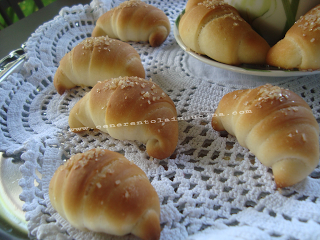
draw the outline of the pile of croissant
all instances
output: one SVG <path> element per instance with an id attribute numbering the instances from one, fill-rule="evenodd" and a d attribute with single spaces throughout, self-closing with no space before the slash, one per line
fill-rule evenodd
<path id="1" fill-rule="evenodd" d="M 121 140 L 134 140 L 146 144 L 146 151 L 150 157 L 161 159 L 167 158 L 174 152 L 178 142 L 178 131 L 177 112 L 174 104 L 170 97 L 153 81 L 145 79 L 145 71 L 139 53 L 127 41 L 147 42 L 153 47 L 160 46 L 166 39 L 170 32 L 170 23 L 168 18 L 162 10 L 138 0 L 129 0 L 103 14 L 98 20 L 90 38 L 85 39 L 64 56 L 61 60 L 54 77 L 54 86 L 59 94 L 63 94 L 67 91 L 76 87 L 90 87 L 89 92 L 74 105 L 70 112 L 68 120 L 71 132 L 79 132 L 90 129 L 98 129 L 107 133 L 113 138 Z M 49 198 L 54 209 L 74 227 L 84 231 L 88 230 L 121 236 L 131 233 L 145 240 L 156 240 L 160 238 L 160 205 L 158 196 L 145 173 L 136 165 L 119 153 L 104 149 L 96 148 L 73 156 L 63 165 L 58 168 L 51 179 L 49 187 Z"/>
<path id="2" fill-rule="evenodd" d="M 170 23 L 164 12 L 139 0 L 130 0 L 107 12 L 99 18 L 90 38 L 85 39 L 62 58 L 54 78 L 54 85 L 59 95 L 77 86 L 87 86 L 91 88 L 75 105 L 70 111 L 69 120 L 70 129 L 75 132 L 94 129 L 106 132 L 112 137 L 121 140 L 133 140 L 145 143 L 148 156 L 162 159 L 172 156 L 178 143 L 178 132 L 177 112 L 173 101 L 154 81 L 145 79 L 145 72 L 139 54 L 127 41 L 148 41 L 151 46 L 158 46 L 164 42 L 170 31 Z M 131 233 L 143 239 L 159 239 L 161 231 L 160 224 L 160 205 L 158 195 L 143 170 L 119 153 L 104 149 L 96 148 L 73 156 L 56 170 L 49 185 L 49 196 L 52 205 L 62 217 L 69 221 L 71 225 L 79 229 L 106 233 L 121 236 Z M 315 168 L 319 161 L 319 127 L 308 104 L 300 97 L 291 91 L 267 84 L 254 89 L 240 90 L 229 93 L 222 98 L 212 120 L 213 129 L 219 131 L 227 131 L 236 137 L 241 145 L 249 149 L 264 164 L 272 168 L 277 188 L 290 186 L 299 182 L 308 176 Z M 233 56 L 229 58 L 235 62 L 250 58 L 255 54 L 249 53 L 247 43 L 256 43 L 261 40 L 259 36 L 250 37 L 252 30 L 248 29 L 241 33 L 245 38 L 235 51 L 247 53 L 246 57 Z M 214 2 L 219 2 L 222 13 L 232 10 L 231 18 L 238 22 L 234 27 L 249 27 L 234 10 L 220 1 L 209 1 L 217 8 Z M 197 12 L 196 7 L 188 5 L 193 1 L 188 0 L 186 15 L 192 9 Z M 190 37 L 190 43 L 199 48 L 196 38 Z M 180 26 L 184 26 L 188 20 L 181 20 Z M 200 34 L 201 42 L 205 42 L 204 37 Z M 211 13 L 211 6 L 206 14 Z M 144 15 L 142 23 L 140 17 Z M 258 43 L 256 49 L 260 48 Z"/>
<path id="3" fill-rule="evenodd" d="M 302 17 L 289 29 L 284 38 L 277 43 L 272 47 L 257 33 L 251 27 L 240 15 L 236 9 L 222 0 L 188 0 L 186 5 L 185 12 L 182 16 L 179 23 L 179 34 L 184 44 L 194 52 L 205 55 L 217 61 L 232 65 L 249 64 L 268 65 L 278 67 L 284 69 L 296 69 L 308 71 L 316 70 L 320 69 L 320 5 L 316 6 Z"/>

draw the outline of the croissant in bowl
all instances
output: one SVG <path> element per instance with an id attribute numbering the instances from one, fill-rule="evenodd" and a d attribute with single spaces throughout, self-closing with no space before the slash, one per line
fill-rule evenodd
<path id="1" fill-rule="evenodd" d="M 297 68 L 297 69 L 306 71 L 309 70 L 319 70 L 320 68 L 320 5 L 313 8 L 297 21 L 295 23 L 288 31 L 283 39 L 276 43 L 268 52 L 266 60 L 267 64 L 278 67 L 286 69 L 292 69 Z"/>
<path id="2" fill-rule="evenodd" d="M 197 53 L 205 55 L 217 61 L 228 64 L 237 65 L 244 63 L 249 64 L 264 64 L 267 53 L 270 48 L 269 44 L 257 33 L 251 27 L 240 15 L 235 8 L 221 0 L 188 0 L 186 7 L 185 12 L 182 16 L 179 23 L 179 32 L 181 39 L 186 46 Z"/>

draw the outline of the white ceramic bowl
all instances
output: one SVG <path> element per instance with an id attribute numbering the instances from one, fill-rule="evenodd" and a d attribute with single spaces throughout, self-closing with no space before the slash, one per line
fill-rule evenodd
<path id="1" fill-rule="evenodd" d="M 262 37 L 264 37 L 271 46 L 284 37 L 286 32 L 294 23 L 298 19 L 311 9 L 317 5 L 320 4 L 320 0 L 224 0 L 228 3 L 233 6 L 239 11 L 242 16 Z"/>

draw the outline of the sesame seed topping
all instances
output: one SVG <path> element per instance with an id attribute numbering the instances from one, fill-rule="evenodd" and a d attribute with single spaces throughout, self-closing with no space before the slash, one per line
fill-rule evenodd
<path id="1" fill-rule="evenodd" d="M 273 86 L 270 84 L 266 84 L 260 89 L 258 95 L 260 96 L 259 99 L 260 101 L 264 101 L 265 102 L 268 100 L 278 100 L 281 102 L 289 98 L 289 93 L 284 89 L 277 86 Z"/>
<path id="2" fill-rule="evenodd" d="M 82 153 L 79 153 L 72 156 L 65 166 L 66 168 L 70 165 L 73 165 L 73 168 L 76 169 L 85 167 L 91 160 L 99 161 L 99 156 L 102 156 L 105 152 L 103 149 L 97 148 L 96 149 Z"/>
<path id="3" fill-rule="evenodd" d="M 123 8 L 130 7 L 134 7 L 138 6 L 143 3 L 141 0 L 130 0 L 126 1 L 122 3 L 118 6 L 116 8 L 122 9 Z"/>
<path id="4" fill-rule="evenodd" d="M 227 9 L 230 5 L 223 0 L 214 0 L 216 1 L 209 0 L 205 0 L 205 1 L 198 3 L 198 5 L 202 5 L 207 8 L 210 9 L 214 9 L 218 8 L 222 9 L 226 11 Z M 227 18 L 231 18 L 236 21 L 244 21 L 244 20 L 240 15 L 233 12 L 223 15 L 222 17 Z M 236 22 L 232 24 L 235 26 L 237 26 L 240 24 Z"/>
<path id="5" fill-rule="evenodd" d="M 305 133 L 303 133 L 302 135 L 302 139 L 305 143 L 307 140 L 307 138 Z"/>
<path id="6" fill-rule="evenodd" d="M 304 31 L 310 31 L 308 32 L 318 31 L 320 28 L 320 6 L 317 6 L 310 11 L 299 19 L 296 23 L 300 29 L 301 28 Z M 305 36 L 305 34 L 302 35 Z"/>
<path id="7" fill-rule="evenodd" d="M 148 98 L 150 97 L 150 93 L 149 92 L 145 92 L 143 95 L 143 97 Z"/>
<path id="8" fill-rule="evenodd" d="M 288 111 L 292 111 L 297 112 L 298 111 L 298 107 L 288 107 L 288 109 L 287 107 Z"/>
<path id="9" fill-rule="evenodd" d="M 82 45 L 82 49 L 86 50 L 87 49 L 91 49 L 95 47 L 98 47 L 99 51 L 100 51 L 102 47 L 106 50 L 107 48 L 108 50 L 107 46 L 109 46 L 111 42 L 115 41 L 115 40 L 110 38 L 107 36 L 102 36 L 98 37 L 91 37 L 87 38 L 80 43 Z"/>
<path id="10" fill-rule="evenodd" d="M 225 2 L 223 1 L 225 0 L 219 0 L 213 1 L 208 0 L 198 3 L 198 5 L 202 5 L 206 7 L 206 8 L 213 9 L 214 9 L 220 6 L 221 7 L 227 5 L 229 5 Z"/>
<path id="11" fill-rule="evenodd" d="M 126 191 L 125 194 L 125 198 L 129 198 L 130 195 L 128 191 Z"/>
<path id="12" fill-rule="evenodd" d="M 103 82 L 101 82 L 102 86 L 99 86 L 100 92 L 103 91 L 114 90 L 118 88 L 123 89 L 132 88 L 136 88 L 141 89 L 140 95 L 141 94 L 140 100 L 144 100 L 150 104 L 153 100 L 154 101 L 167 97 L 166 93 L 158 86 L 154 83 L 145 79 L 137 77 L 120 77 L 118 78 L 114 78 L 106 80 Z M 125 99 L 127 99 L 127 96 L 125 96 Z"/>

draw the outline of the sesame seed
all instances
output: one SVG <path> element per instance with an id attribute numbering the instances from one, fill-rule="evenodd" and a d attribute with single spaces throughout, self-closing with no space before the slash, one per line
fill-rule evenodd
<path id="1" fill-rule="evenodd" d="M 116 41 L 113 39 L 111 39 L 107 36 L 103 36 L 99 37 L 91 37 L 87 38 L 80 43 L 82 45 L 82 49 L 84 50 L 88 49 L 92 49 L 92 48 L 96 47 L 100 50 L 102 46 L 106 46 L 110 45 L 111 42 Z"/>
<path id="2" fill-rule="evenodd" d="M 305 143 L 307 140 L 307 138 L 305 133 L 303 133 L 302 135 L 302 139 Z"/>
<path id="3" fill-rule="evenodd" d="M 129 198 L 130 195 L 128 191 L 126 191 L 125 194 L 125 198 Z"/>
<path id="4" fill-rule="evenodd" d="M 214 1 L 207 0 L 199 3 L 198 4 L 198 5 L 202 5 L 206 7 L 206 8 L 213 9 L 214 9 L 220 6 L 221 7 L 225 6 L 226 5 L 228 4 L 226 3 L 222 0 L 218 0 Z"/>
<path id="5" fill-rule="evenodd" d="M 150 93 L 148 92 L 147 92 L 143 94 L 143 97 L 148 98 L 150 97 Z"/>
<path id="6" fill-rule="evenodd" d="M 117 7 L 115 8 L 121 9 L 130 7 L 134 7 L 138 6 L 143 3 L 141 0 L 129 0 L 127 1 L 126 1 L 122 3 Z"/>
<path id="7" fill-rule="evenodd" d="M 301 17 L 300 18 L 296 23 L 300 29 L 301 28 L 304 31 L 310 31 L 308 32 L 317 31 L 320 25 L 320 6 L 318 6 L 314 8 L 309 12 L 305 15 Z"/>
<path id="8" fill-rule="evenodd" d="M 101 91 L 114 90 L 118 88 L 122 89 L 133 88 L 143 88 L 140 93 L 141 97 L 140 98 L 141 100 L 150 101 L 150 103 L 148 102 L 150 104 L 152 99 L 152 101 L 154 101 L 168 97 L 167 96 L 167 94 L 158 86 L 154 83 L 142 78 L 134 77 L 121 77 L 117 78 L 114 78 L 106 80 L 102 82 L 101 83 L 101 88 L 100 88 L 95 91 Z M 127 99 L 126 95 L 124 99 Z"/>

